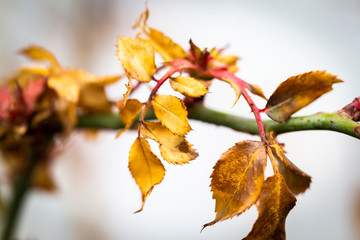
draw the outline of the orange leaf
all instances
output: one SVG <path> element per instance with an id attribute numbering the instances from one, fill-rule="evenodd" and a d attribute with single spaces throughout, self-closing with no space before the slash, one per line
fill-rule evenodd
<path id="1" fill-rule="evenodd" d="M 284 178 L 288 187 L 294 194 L 298 194 L 303 192 L 307 189 L 309 188 L 311 181 L 311 177 L 300 169 L 293 163 L 287 158 L 282 149 L 278 144 L 272 144 L 271 147 L 273 151 L 276 158 L 280 173 Z"/>
<path id="2" fill-rule="evenodd" d="M 156 117 L 160 120 L 162 124 L 175 134 L 183 136 L 192 129 L 188 123 L 187 112 L 184 102 L 180 99 L 174 96 L 168 95 L 157 95 L 152 102 L 152 104 Z"/>
<path id="3" fill-rule="evenodd" d="M 271 239 L 284 240 L 286 239 L 285 230 L 285 221 L 287 216 L 290 211 L 296 204 L 296 199 L 287 186 L 281 174 L 276 174 L 266 179 L 265 184 L 257 204 L 256 203 L 259 213 L 259 215 L 251 231 L 248 236 L 243 239 L 251 240 L 255 239 L 260 240 L 266 240 Z"/>
<path id="4" fill-rule="evenodd" d="M 119 37 L 117 44 L 117 55 L 123 66 L 125 71 L 129 78 L 133 78 L 142 82 L 149 82 L 152 78 L 156 70 L 154 54 L 153 48 L 149 42 L 145 40 L 125 37 Z"/>
<path id="5" fill-rule="evenodd" d="M 120 117 L 125 126 L 117 135 L 116 137 L 118 138 L 124 132 L 130 128 L 138 114 L 139 114 L 142 108 L 143 104 L 136 99 L 129 99 L 126 103 L 124 107 L 122 103 L 119 104 L 120 112 Z"/>
<path id="6" fill-rule="evenodd" d="M 171 86 L 174 90 L 179 92 L 186 96 L 195 97 L 195 98 L 200 97 L 204 95 L 208 92 L 206 86 L 201 82 L 191 77 L 178 77 L 170 79 L 170 82 Z"/>
<path id="7" fill-rule="evenodd" d="M 269 117 L 278 122 L 283 122 L 287 120 L 291 115 L 312 102 L 322 95 L 332 90 L 332 85 L 343 81 L 339 79 L 334 75 L 327 73 L 324 71 L 316 71 L 314 72 L 309 72 L 288 78 L 287 80 L 281 83 L 269 99 L 265 108 L 265 111 Z"/>
<path id="8" fill-rule="evenodd" d="M 163 165 L 157 157 L 151 150 L 149 145 L 145 138 L 138 137 L 135 141 L 131 147 L 129 155 L 129 169 L 132 175 L 140 189 L 142 193 L 142 207 L 136 212 L 140 212 L 143 208 L 147 197 L 152 191 L 154 186 L 160 183 L 163 179 L 165 174 L 165 170 Z"/>
<path id="9" fill-rule="evenodd" d="M 31 45 L 33 46 L 30 46 L 21 50 L 20 53 L 21 53 L 35 61 L 48 61 L 53 69 L 55 70 L 59 70 L 61 68 L 55 56 L 49 51 L 42 47 L 35 45 Z"/>
<path id="10" fill-rule="evenodd" d="M 185 139 L 185 137 L 176 135 L 169 131 L 166 127 L 162 126 L 160 122 L 144 122 L 140 128 L 140 132 L 145 138 L 149 138 L 159 143 L 159 146 L 162 157 L 169 163 L 178 164 L 188 163 L 191 160 L 195 159 L 199 155 Z"/>
<path id="11" fill-rule="evenodd" d="M 204 225 L 205 228 L 218 222 L 241 214 L 255 203 L 259 197 L 264 183 L 264 172 L 267 157 L 265 143 L 247 140 L 238 143 L 223 154 L 214 167 L 214 170 L 211 176 L 211 189 L 213 193 L 213 197 L 216 201 L 216 208 L 215 206 L 216 215 L 215 220 Z"/>

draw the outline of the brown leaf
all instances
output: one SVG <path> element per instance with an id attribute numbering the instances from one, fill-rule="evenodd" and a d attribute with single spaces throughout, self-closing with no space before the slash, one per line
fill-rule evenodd
<path id="1" fill-rule="evenodd" d="M 187 111 L 184 102 L 180 99 L 174 96 L 168 95 L 157 95 L 152 102 L 152 104 L 156 117 L 160 120 L 162 124 L 175 134 L 182 136 L 191 130 L 191 128 L 188 122 Z"/>
<path id="2" fill-rule="evenodd" d="M 129 155 L 129 169 L 132 175 L 140 189 L 142 193 L 142 206 L 137 212 L 142 211 L 147 197 L 152 191 L 154 186 L 160 183 L 163 179 L 165 174 L 165 170 L 163 165 L 156 155 L 152 152 L 148 143 L 143 137 L 138 137 L 135 141 L 131 147 Z"/>
<path id="3" fill-rule="evenodd" d="M 265 111 L 269 117 L 278 122 L 283 122 L 287 120 L 291 115 L 312 102 L 322 95 L 332 90 L 332 85 L 343 81 L 339 79 L 334 75 L 327 73 L 324 71 L 316 71 L 314 72 L 309 72 L 295 76 L 289 78 L 278 86 L 278 87 L 269 99 L 265 108 Z"/>
<path id="4" fill-rule="evenodd" d="M 256 203 L 259 213 L 259 215 L 251 231 L 248 236 L 243 239 L 254 240 L 282 240 L 286 239 L 285 230 L 285 221 L 287 216 L 290 211 L 296 204 L 296 199 L 287 186 L 281 174 L 276 174 L 266 179 L 264 186 L 257 204 Z"/>
<path id="5" fill-rule="evenodd" d="M 214 170 L 211 176 L 211 189 L 213 193 L 213 197 L 216 201 L 216 208 L 215 206 L 216 215 L 215 220 L 204 225 L 206 227 L 214 224 L 220 221 L 239 215 L 253 205 L 259 197 L 264 183 L 264 172 L 267 157 L 265 143 L 247 140 L 238 143 L 223 154 L 214 167 Z"/>
<path id="6" fill-rule="evenodd" d="M 162 126 L 160 122 L 145 122 L 141 125 L 140 130 L 141 135 L 145 137 L 145 138 L 149 138 L 159 143 L 160 152 L 162 156 L 167 162 L 175 164 L 180 164 L 187 163 L 191 160 L 195 159 L 199 155 L 185 139 L 185 137 L 176 135 L 169 131 L 166 127 Z"/>
<path id="7" fill-rule="evenodd" d="M 122 103 L 118 104 L 118 105 L 120 112 L 120 117 L 125 126 L 117 135 L 116 138 L 120 137 L 121 134 L 130 128 L 138 114 L 139 114 L 142 108 L 143 104 L 136 99 L 130 99 L 126 102 L 125 107 Z"/>
<path id="8" fill-rule="evenodd" d="M 156 70 L 155 60 L 154 56 L 154 52 L 151 44 L 147 41 L 142 39 L 138 39 L 125 37 L 119 37 L 117 43 L 117 55 L 123 66 L 125 71 L 130 79 L 132 78 L 142 82 L 149 82 L 152 78 Z"/>
<path id="9" fill-rule="evenodd" d="M 311 177 L 306 173 L 300 169 L 293 163 L 287 158 L 282 147 L 277 143 L 270 133 L 271 139 L 268 140 L 271 142 L 270 148 L 271 147 L 273 153 L 276 158 L 280 173 L 282 174 L 289 188 L 293 193 L 297 195 L 297 194 L 305 192 L 309 188 L 311 181 Z"/>
<path id="10" fill-rule="evenodd" d="M 191 77 L 178 77 L 170 79 L 170 82 L 171 86 L 174 90 L 179 92 L 186 96 L 194 97 L 195 98 L 200 97 L 204 95 L 208 92 L 206 86 L 201 82 Z"/>

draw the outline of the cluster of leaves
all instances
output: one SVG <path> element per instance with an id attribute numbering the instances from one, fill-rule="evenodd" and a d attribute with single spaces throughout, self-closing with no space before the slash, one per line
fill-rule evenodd
<path id="1" fill-rule="evenodd" d="M 111 104 L 106 97 L 103 87 L 118 80 L 120 76 L 96 76 L 80 70 L 63 68 L 52 53 L 39 46 L 31 46 L 21 50 L 21 53 L 32 60 L 47 62 L 49 66 L 24 67 L 6 81 L 6 85 L 0 88 L 0 147 L 9 171 L 10 178 L 13 179 L 22 174 L 31 164 L 29 158 L 36 162 L 36 168 L 34 178 L 34 186 L 49 190 L 53 189 L 54 185 L 48 172 L 49 157 L 55 134 L 60 133 L 64 136 L 68 135 L 76 125 L 78 115 L 82 114 L 111 112 Z"/>
<path id="2" fill-rule="evenodd" d="M 214 220 L 204 225 L 206 227 L 241 214 L 255 204 L 260 214 L 246 239 L 285 239 L 285 220 L 290 210 L 295 206 L 297 194 L 302 193 L 310 186 L 311 177 L 300 169 L 286 157 L 284 146 L 277 141 L 275 133 L 267 130 L 260 116 L 264 113 L 275 121 L 281 123 L 286 121 L 296 112 L 309 104 L 325 93 L 332 90 L 332 84 L 343 82 L 335 76 L 324 71 L 313 71 L 291 77 L 279 85 L 269 99 L 265 97 L 260 87 L 249 83 L 236 76 L 238 57 L 224 54 L 222 49 L 201 49 L 190 40 L 188 52 L 161 32 L 147 25 L 149 13 L 147 8 L 134 26 L 140 32 L 134 37 L 120 37 L 117 41 L 117 55 L 128 78 L 123 99 L 115 104 L 119 112 L 120 117 L 125 126 L 117 135 L 118 138 L 136 122 L 138 135 L 130 149 L 129 156 L 129 169 L 141 191 L 143 203 L 138 211 L 143 209 L 146 199 L 156 185 L 161 183 L 165 175 L 165 168 L 159 157 L 152 152 L 148 139 L 158 143 L 162 159 L 169 163 L 179 165 L 186 164 L 198 157 L 198 153 L 186 139 L 186 135 L 192 129 L 189 123 L 187 108 L 194 104 L 201 103 L 215 79 L 226 82 L 234 89 L 236 97 L 235 104 L 242 95 L 256 118 L 260 141 L 248 140 L 239 142 L 225 152 L 216 163 L 211 178 L 211 190 L 216 201 L 216 215 Z M 53 190 L 54 185 L 47 171 L 50 152 L 55 135 L 67 136 L 76 126 L 78 117 L 84 114 L 98 114 L 111 113 L 113 104 L 106 96 L 104 87 L 119 80 L 121 76 L 96 76 L 81 70 L 63 68 L 52 53 L 39 46 L 31 46 L 20 51 L 27 57 L 37 62 L 46 62 L 48 66 L 22 68 L 0 88 L 0 146 L 12 178 L 22 174 L 32 161 L 37 163 L 34 178 L 35 186 Z M 154 83 L 147 101 L 143 102 L 130 96 L 141 84 L 145 84 Z M 359 121 L 360 101 L 359 97 L 342 110 L 341 114 L 349 116 L 355 121 Z M 182 99 L 173 95 L 161 95 L 157 92 L 167 80 L 170 84 L 173 90 L 183 95 Z M 266 100 L 265 108 L 259 109 L 252 99 L 252 95 L 256 95 Z M 269 158 L 274 174 L 265 180 L 264 172 Z M 151 108 L 156 116 L 156 121 L 145 121 L 145 116 Z M 159 54 L 163 60 L 161 64 L 155 63 L 155 54 Z"/>
<path id="3" fill-rule="evenodd" d="M 162 158 L 167 162 L 180 165 L 196 158 L 198 154 L 186 140 L 186 135 L 191 129 L 187 117 L 187 107 L 182 99 L 169 95 L 158 95 L 158 90 L 167 79 L 174 90 L 184 95 L 185 99 L 200 100 L 187 102 L 199 102 L 207 92 L 213 79 L 217 79 L 229 83 L 236 93 L 236 102 L 242 95 L 249 105 L 256 119 L 259 131 L 260 141 L 241 141 L 224 153 L 215 165 L 211 178 L 211 188 L 216 204 L 216 218 L 203 226 L 205 227 L 241 214 L 256 203 L 260 215 L 246 239 L 285 239 L 285 220 L 289 212 L 295 205 L 296 199 L 294 195 L 304 192 L 310 185 L 311 177 L 301 170 L 286 157 L 283 145 L 277 142 L 275 134 L 267 131 L 261 119 L 261 113 L 265 113 L 276 122 L 283 122 L 290 118 L 293 113 L 306 106 L 325 93 L 332 90 L 332 85 L 342 81 L 335 76 L 324 71 L 309 72 L 292 77 L 281 83 L 268 100 L 258 86 L 248 83 L 234 75 L 237 70 L 237 57 L 223 54 L 222 49 L 200 50 L 190 39 L 190 48 L 187 53 L 183 48 L 161 32 L 146 25 L 150 11 L 146 10 L 135 25 L 140 31 L 135 38 L 123 37 L 118 38 L 117 47 L 117 55 L 123 66 L 129 80 L 123 102 L 118 104 L 120 116 L 126 127 L 118 135 L 131 126 L 139 114 L 138 136 L 130 149 L 129 158 L 129 169 L 142 193 L 142 210 L 146 199 L 156 185 L 164 179 L 165 169 L 159 158 L 151 151 L 147 138 L 158 142 Z M 152 81 L 156 83 L 151 92 L 147 101 L 143 103 L 136 99 L 129 99 L 132 89 L 132 79 L 141 84 Z M 267 100 L 265 108 L 260 110 L 252 100 L 249 92 Z M 265 180 L 264 173 L 268 156 L 271 162 L 274 174 Z M 148 122 L 144 120 L 146 112 L 152 107 L 158 121 Z M 155 53 L 159 54 L 165 62 L 159 68 L 155 65 Z M 154 76 L 165 67 L 169 69 L 158 79 Z M 172 77 L 176 73 L 177 77 Z"/>

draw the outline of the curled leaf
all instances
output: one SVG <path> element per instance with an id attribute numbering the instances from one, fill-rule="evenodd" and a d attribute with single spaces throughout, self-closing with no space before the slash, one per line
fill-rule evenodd
<path id="1" fill-rule="evenodd" d="M 35 61 L 48 61 L 53 69 L 55 70 L 59 70 L 61 68 L 55 56 L 49 51 L 42 47 L 36 45 L 32 45 L 21 50 L 20 53 L 21 53 Z"/>
<path id="2" fill-rule="evenodd" d="M 138 137 L 135 141 L 131 147 L 129 155 L 129 169 L 132 175 L 140 189 L 142 193 L 142 206 L 137 212 L 142 211 L 146 199 L 153 189 L 155 185 L 159 184 L 163 179 L 165 174 L 165 170 L 163 165 L 156 155 L 152 152 L 148 143 L 143 137 Z"/>
<path id="3" fill-rule="evenodd" d="M 188 163 L 191 160 L 195 159 L 199 155 L 185 139 L 185 137 L 176 135 L 169 131 L 166 127 L 162 126 L 160 122 L 145 122 L 141 125 L 140 130 L 141 135 L 145 137 L 145 138 L 149 138 L 159 143 L 159 146 L 162 157 L 169 163 L 178 164 Z"/>
<path id="4" fill-rule="evenodd" d="M 184 102 L 180 99 L 174 96 L 168 95 L 157 95 L 152 102 L 153 109 L 156 116 L 161 122 L 165 127 L 175 134 L 182 136 L 191 130 L 191 128 L 188 122 L 187 111 Z"/>
<path id="5" fill-rule="evenodd" d="M 275 121 L 279 122 L 283 122 L 287 120 L 291 115 L 312 102 L 322 95 L 332 90 L 332 85 L 343 81 L 339 79 L 334 75 L 327 73 L 324 71 L 315 71 L 313 72 L 309 72 L 288 78 L 286 81 L 282 82 L 271 96 L 268 101 L 265 110 L 266 114 Z"/>
<path id="6" fill-rule="evenodd" d="M 139 114 L 142 108 L 143 104 L 136 99 L 130 99 L 126 102 L 125 107 L 122 103 L 118 104 L 120 112 L 120 117 L 125 126 L 117 135 L 116 137 L 118 138 L 124 132 L 130 128 L 138 114 Z"/>
<path id="7" fill-rule="evenodd" d="M 117 55 L 125 70 L 129 78 L 133 78 L 142 82 L 149 82 L 152 78 L 156 70 L 154 54 L 153 48 L 149 42 L 145 40 L 125 37 L 119 37 L 117 43 Z"/>
<path id="8" fill-rule="evenodd" d="M 259 214 L 258 218 L 253 226 L 251 231 L 248 236 L 243 239 L 251 240 L 255 240 L 253 239 L 262 240 L 274 239 L 285 240 L 286 239 L 285 230 L 285 224 L 286 218 L 291 209 L 296 205 L 296 199 L 290 191 L 287 186 L 281 174 L 276 174 L 266 179 L 262 192 L 259 199 L 256 204 Z"/>
<path id="9" fill-rule="evenodd" d="M 174 90 L 179 92 L 186 96 L 195 97 L 195 98 L 200 97 L 204 95 L 208 92 L 206 86 L 201 82 L 191 77 L 178 77 L 170 79 L 170 82 L 171 86 Z"/>
<path id="10" fill-rule="evenodd" d="M 211 176 L 211 189 L 213 193 L 213 197 L 216 201 L 216 208 L 215 206 L 216 215 L 215 220 L 204 225 L 204 228 L 218 222 L 241 214 L 255 203 L 258 199 L 262 190 L 264 182 L 264 172 L 267 157 L 265 143 L 247 140 L 238 143 L 223 154 L 214 167 L 214 170 Z"/>
<path id="11" fill-rule="evenodd" d="M 280 146 L 276 144 L 271 145 L 271 149 L 272 148 L 276 158 L 280 173 L 284 178 L 289 189 L 295 194 L 303 193 L 304 192 L 309 188 L 311 181 L 311 177 L 299 168 L 287 158 Z"/>

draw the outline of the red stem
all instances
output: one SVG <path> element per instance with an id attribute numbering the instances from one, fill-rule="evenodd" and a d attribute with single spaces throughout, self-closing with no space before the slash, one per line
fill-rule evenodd
<path id="1" fill-rule="evenodd" d="M 264 126 L 262 120 L 261 121 L 260 111 L 250 96 L 247 91 L 248 85 L 245 81 L 228 72 L 227 70 L 217 71 L 211 71 L 211 70 L 208 72 L 216 78 L 221 79 L 227 79 L 231 81 L 237 85 L 241 90 L 242 94 L 250 107 L 255 117 L 257 124 L 261 140 L 264 142 L 266 141 L 266 136 Z"/>
<path id="2" fill-rule="evenodd" d="M 144 121 L 144 119 L 145 115 L 149 108 L 153 98 L 154 98 L 158 90 L 166 80 L 172 76 L 172 74 L 173 74 L 179 70 L 180 69 L 172 68 L 167 72 L 166 72 L 164 76 L 159 80 L 158 79 L 157 83 L 154 88 L 153 88 L 147 101 L 144 108 L 141 113 L 139 120 L 140 122 Z"/>

